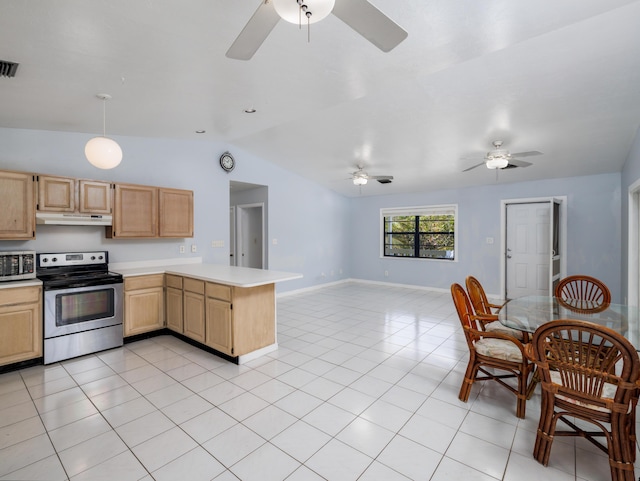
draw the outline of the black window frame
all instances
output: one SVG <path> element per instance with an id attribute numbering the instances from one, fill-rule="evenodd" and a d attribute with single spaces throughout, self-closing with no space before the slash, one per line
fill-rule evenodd
<path id="1" fill-rule="evenodd" d="M 456 233 L 458 216 L 457 205 L 442 205 L 438 206 L 426 206 L 407 208 L 381 209 L 381 258 L 401 258 L 435 260 L 456 261 L 457 241 Z M 390 235 L 405 241 L 406 248 L 403 253 L 393 253 Z M 405 230 L 394 231 L 387 228 L 403 222 L 410 226 Z M 446 230 L 434 229 L 436 223 L 446 223 Z M 394 223 L 388 220 L 393 218 L 398 218 Z M 428 230 L 424 230 L 424 225 L 431 226 Z"/>

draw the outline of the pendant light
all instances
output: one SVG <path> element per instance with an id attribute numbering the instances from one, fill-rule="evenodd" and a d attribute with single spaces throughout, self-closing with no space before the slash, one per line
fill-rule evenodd
<path id="1" fill-rule="evenodd" d="M 121 147 L 113 139 L 106 137 L 106 101 L 111 99 L 110 94 L 98 94 L 95 96 L 103 101 L 103 136 L 95 137 L 89 140 L 85 146 L 85 155 L 88 161 L 97 168 L 104 169 L 111 169 L 119 165 L 122 159 L 123 155 Z"/>

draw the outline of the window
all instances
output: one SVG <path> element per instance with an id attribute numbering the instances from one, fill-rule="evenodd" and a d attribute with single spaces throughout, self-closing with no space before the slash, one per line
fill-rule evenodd
<path id="1" fill-rule="evenodd" d="M 455 260 L 456 242 L 455 234 L 457 222 L 457 205 L 441 205 L 437 206 L 428 206 L 381 210 L 382 226 L 382 251 L 384 257 L 401 257 Z"/>

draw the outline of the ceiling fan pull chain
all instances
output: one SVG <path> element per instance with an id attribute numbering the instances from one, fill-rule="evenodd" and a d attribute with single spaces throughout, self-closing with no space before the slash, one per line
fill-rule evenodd
<path id="1" fill-rule="evenodd" d="M 307 21 L 308 39 L 308 43 L 310 43 L 310 22 L 311 12 L 307 12 Z"/>

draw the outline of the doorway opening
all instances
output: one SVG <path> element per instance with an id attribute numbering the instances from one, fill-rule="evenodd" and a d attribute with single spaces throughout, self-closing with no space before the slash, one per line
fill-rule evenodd
<path id="1" fill-rule="evenodd" d="M 230 208 L 229 213 L 230 241 L 230 265 L 263 269 L 268 269 L 267 227 L 268 186 L 230 181 Z"/>
<path id="2" fill-rule="evenodd" d="M 638 306 L 640 303 L 640 179 L 631 185 L 628 190 L 629 199 L 628 202 L 628 262 L 626 303 L 631 306 Z"/>

